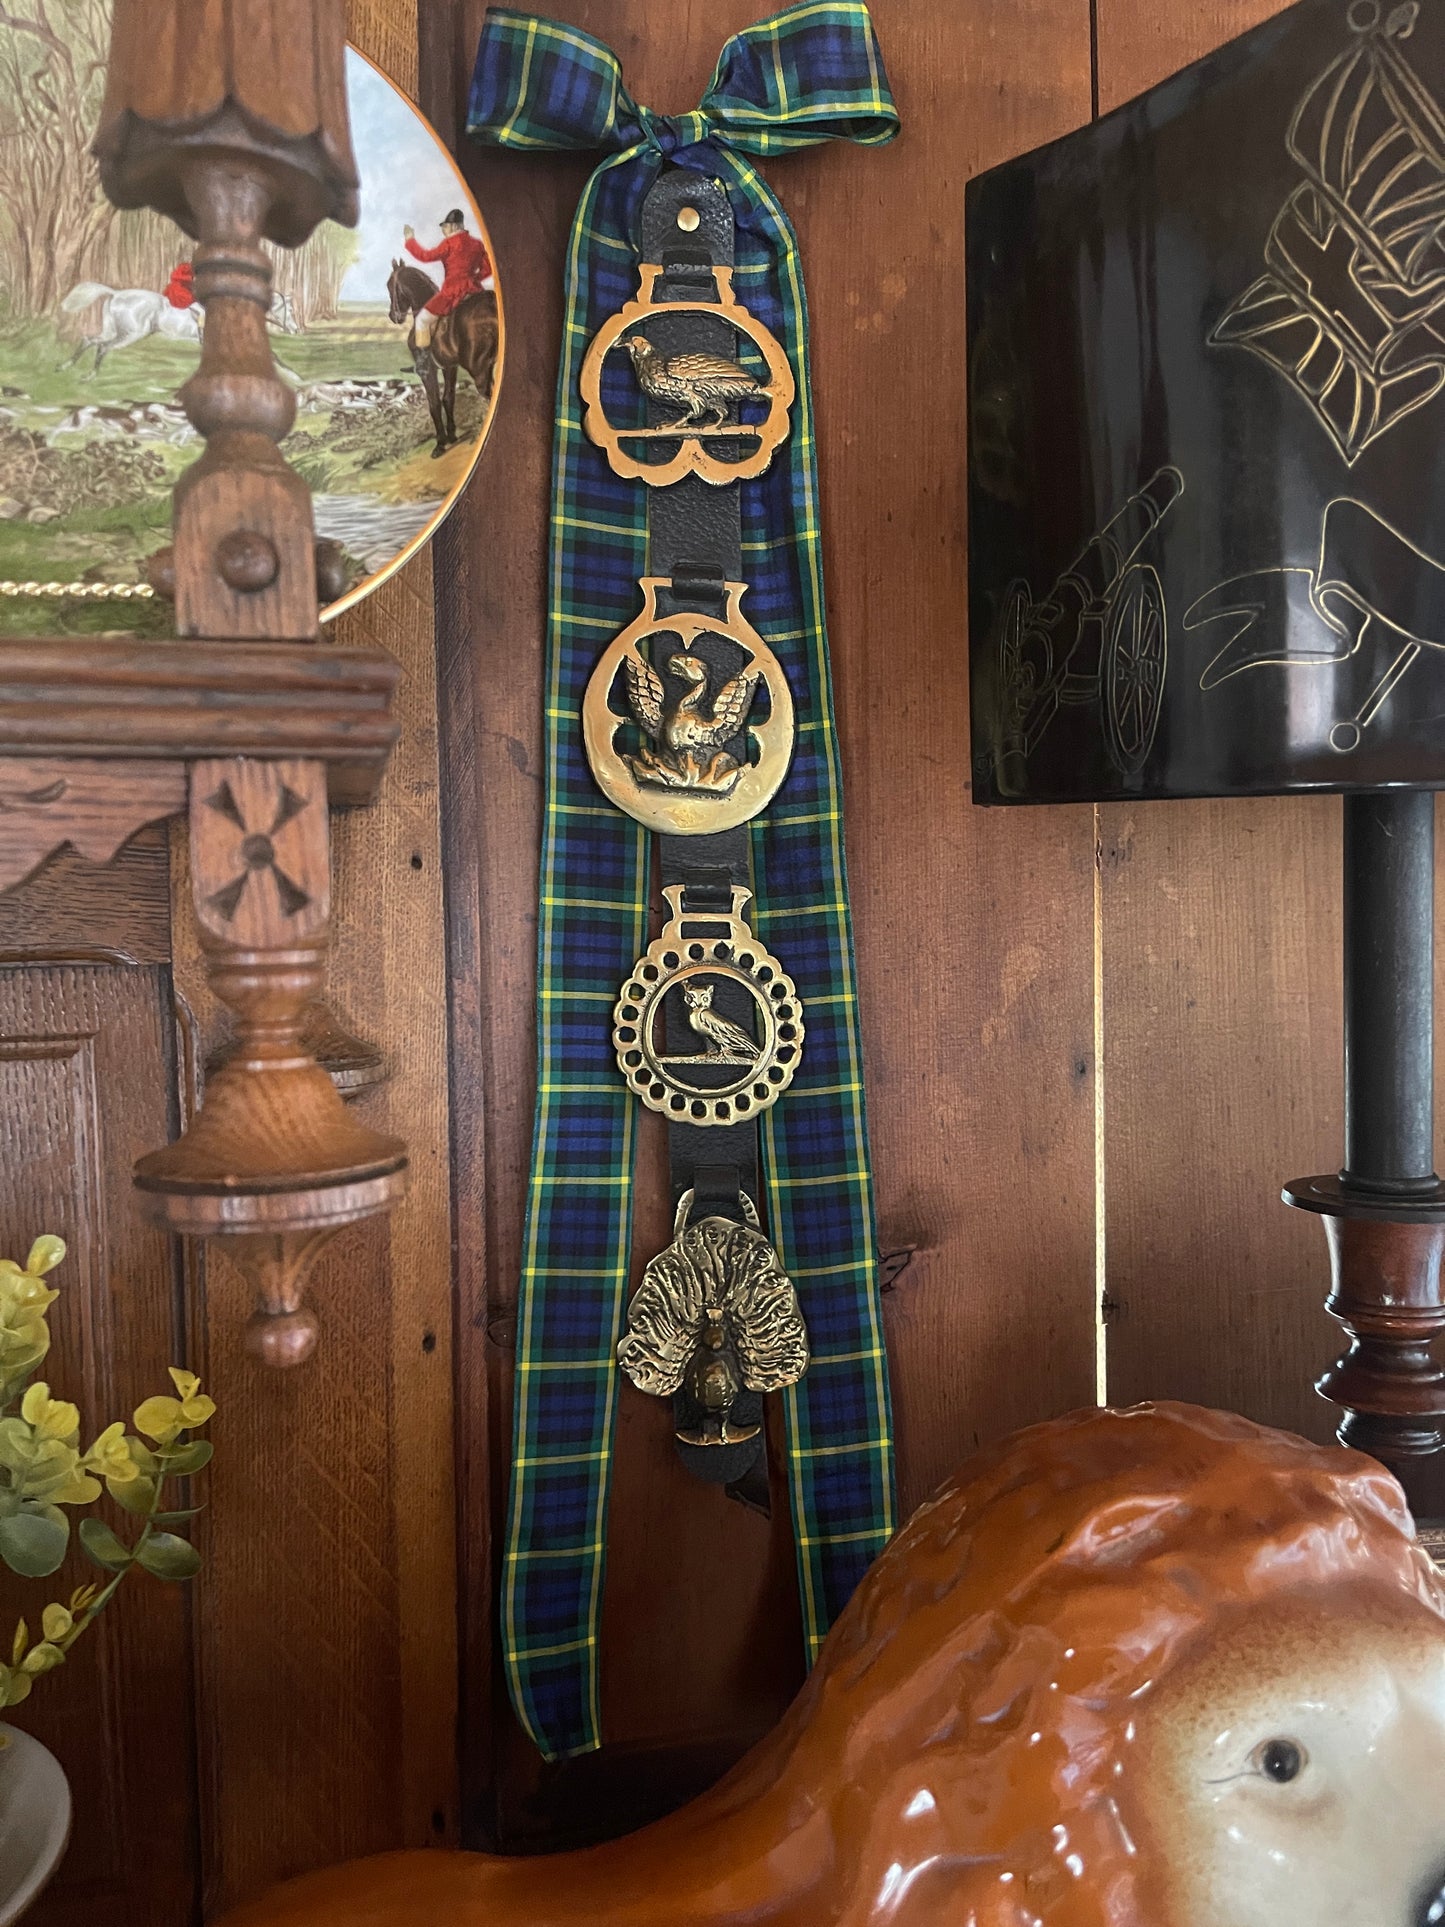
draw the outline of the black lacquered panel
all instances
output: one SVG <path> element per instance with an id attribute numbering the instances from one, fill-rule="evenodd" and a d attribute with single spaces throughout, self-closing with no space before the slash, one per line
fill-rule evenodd
<path id="1" fill-rule="evenodd" d="M 1445 784 L 1445 0 L 1307 0 L 1091 127 L 981 177 L 969 187 L 970 617 L 975 797 L 979 802 L 1091 800 Z"/>

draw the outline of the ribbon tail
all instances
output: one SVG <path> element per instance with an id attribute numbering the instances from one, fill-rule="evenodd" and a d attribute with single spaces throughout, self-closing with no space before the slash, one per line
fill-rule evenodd
<path id="1" fill-rule="evenodd" d="M 566 315 L 557 391 L 546 679 L 546 776 L 538 926 L 538 1095 L 520 1286 L 511 1473 L 501 1595 L 501 1632 L 508 1691 L 521 1725 L 547 1760 L 572 1757 L 601 1745 L 599 1634 L 618 1382 L 616 1359 L 629 1282 L 636 1107 L 617 1074 L 607 1024 L 597 1022 L 598 998 L 614 995 L 647 937 L 646 834 L 619 813 L 600 808 L 576 725 L 602 631 L 623 626 L 645 565 L 645 520 L 638 490 L 611 492 L 595 501 L 588 491 L 600 464 L 581 434 L 580 364 L 598 315 L 632 289 L 632 261 L 618 265 L 592 245 L 657 171 L 628 153 L 608 158 L 589 179 L 570 233 L 565 273 Z M 607 907 L 574 903 L 567 879 L 576 875 L 606 880 Z"/>
<path id="2" fill-rule="evenodd" d="M 868 9 L 858 0 L 803 0 L 734 36 L 725 44 L 701 106 L 711 124 L 732 146 L 763 156 L 793 151 L 831 140 L 847 140 L 866 145 L 885 145 L 900 132 L 900 122 Z"/>
<path id="3" fill-rule="evenodd" d="M 752 590 L 760 605 L 785 608 L 793 639 L 775 642 L 812 728 L 800 734 L 788 778 L 765 816 L 753 824 L 755 919 L 760 938 L 788 956 L 809 1020 L 809 1048 L 788 1099 L 762 1121 L 770 1225 L 802 1305 L 813 1354 L 807 1375 L 784 1394 L 790 1492 L 806 1646 L 810 1664 L 862 1576 L 896 1526 L 895 1462 L 863 1075 L 862 1047 L 843 835 L 843 798 L 826 627 L 806 297 L 796 236 L 783 206 L 746 157 L 723 147 L 722 160 L 737 219 L 739 289 L 745 304 L 791 347 L 797 395 L 795 423 L 782 457 L 743 494 L 744 550 L 760 558 Z M 796 950 L 801 930 L 809 931 L 807 966 Z"/>

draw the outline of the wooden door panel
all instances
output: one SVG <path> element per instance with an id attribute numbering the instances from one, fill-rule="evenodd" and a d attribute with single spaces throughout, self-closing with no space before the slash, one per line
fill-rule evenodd
<path id="1" fill-rule="evenodd" d="M 132 1203 L 130 1173 L 134 1158 L 174 1133 L 176 1080 L 168 973 L 161 967 L 37 961 L 0 967 L 0 1252 L 22 1258 L 34 1234 L 51 1230 L 66 1238 L 70 1254 L 56 1278 L 62 1294 L 51 1315 L 54 1345 L 44 1374 L 57 1394 L 80 1404 L 86 1438 L 168 1384 L 166 1366 L 185 1357 L 176 1252 L 171 1239 L 142 1225 Z M 37 1927 L 177 1927 L 194 1919 L 196 1888 L 194 1738 L 186 1593 L 135 1574 L 62 1670 L 43 1681 L 17 1718 L 56 1752 L 70 1778 L 77 1808 L 72 1846 L 55 1885 L 33 1916 Z M 7 1641 L 15 1602 L 34 1628 L 42 1606 L 97 1574 L 76 1554 L 52 1581 L 22 1582 L 0 1573 Z"/>

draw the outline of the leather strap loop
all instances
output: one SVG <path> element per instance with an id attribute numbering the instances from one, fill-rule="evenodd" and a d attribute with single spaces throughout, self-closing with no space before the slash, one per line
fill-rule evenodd
<path id="1" fill-rule="evenodd" d="M 659 596 L 659 613 L 723 613 L 726 582 L 742 580 L 739 484 L 714 487 L 691 475 L 668 488 L 648 490 L 648 572 L 671 579 Z M 734 220 L 728 197 L 717 184 L 688 170 L 665 168 L 644 200 L 641 217 L 643 256 L 663 263 L 662 293 L 666 299 L 716 300 L 714 268 L 734 262 Z M 693 1190 L 693 1218 L 709 1214 L 745 1222 L 743 1196 L 760 1197 L 758 1124 L 750 1119 L 705 1129 L 683 1122 L 668 1122 L 669 1161 L 674 1203 Z M 687 912 L 726 911 L 734 884 L 751 887 L 750 843 L 746 825 L 714 835 L 658 837 L 661 885 L 683 884 Z M 693 311 L 655 319 L 648 335 L 665 354 L 708 353 L 729 356 L 737 352 L 734 332 L 728 324 Z M 678 1454 L 694 1473 L 709 1482 L 730 1484 L 746 1476 L 765 1450 L 762 1433 L 742 1445 L 706 1449 L 677 1440 Z M 721 980 L 715 989 L 715 1008 L 723 1016 L 750 1029 L 754 1018 L 751 998 L 744 987 Z M 740 1426 L 761 1422 L 761 1395 L 743 1392 L 734 1408 Z M 677 1430 L 684 1430 L 686 1394 L 676 1395 Z M 665 407 L 649 402 L 649 422 L 668 419 Z"/>

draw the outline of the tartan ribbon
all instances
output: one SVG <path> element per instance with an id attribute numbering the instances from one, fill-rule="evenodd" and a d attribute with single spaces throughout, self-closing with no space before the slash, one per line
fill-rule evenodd
<path id="1" fill-rule="evenodd" d="M 615 148 L 587 183 L 570 236 L 555 442 L 546 687 L 546 798 L 540 885 L 538 1099 L 519 1306 L 512 1471 L 500 1617 L 509 1690 L 522 1725 L 547 1757 L 565 1757 L 600 1745 L 598 1646 L 619 1339 L 628 1297 L 636 1104 L 618 1072 L 611 1044 L 611 1006 L 646 941 L 649 871 L 646 831 L 603 800 L 586 764 L 580 719 L 585 688 L 602 648 L 637 613 L 647 561 L 647 488 L 617 478 L 581 430 L 580 364 L 592 335 L 636 292 L 640 206 L 665 160 L 722 181 L 736 218 L 736 292 L 790 352 L 799 391 L 790 439 L 763 478 L 740 485 L 746 613 L 783 662 L 799 716 L 793 766 L 770 810 L 752 825 L 755 931 L 798 983 L 809 1025 L 803 1061 L 790 1093 L 761 1120 L 770 1232 L 798 1291 L 813 1350 L 809 1373 L 783 1396 L 799 1579 L 808 1659 L 894 1527 L 893 1457 L 842 827 L 841 779 L 826 642 L 805 299 L 795 235 L 781 206 L 748 159 L 837 139 L 885 143 L 899 126 L 866 7 L 824 2 L 798 5 L 728 40 L 698 111 L 662 118 L 630 99 L 613 52 L 580 30 L 530 15 L 491 9 L 483 26 L 466 126 L 474 140 L 524 151 Z M 628 392 L 614 364 L 612 406 Z"/>

